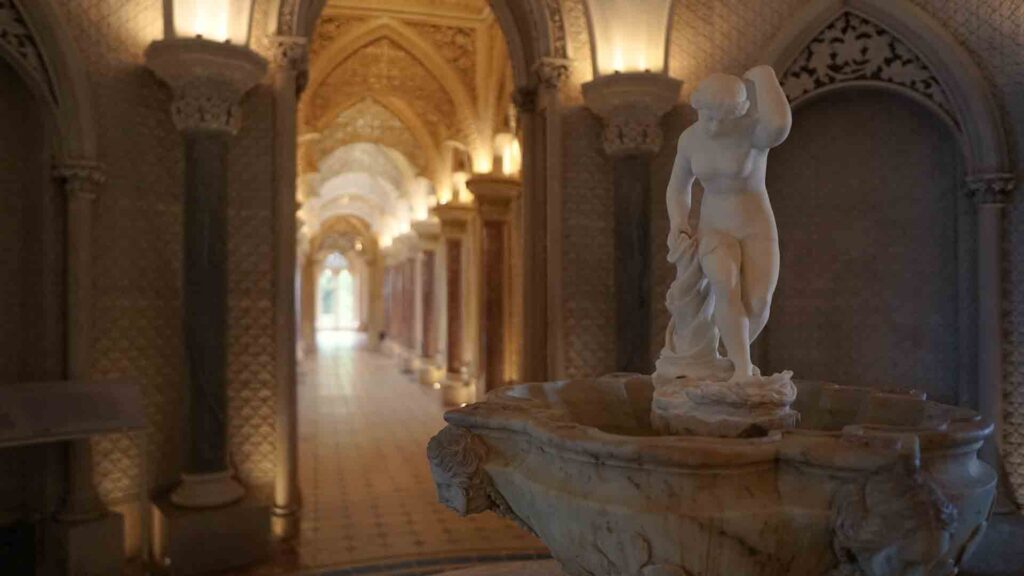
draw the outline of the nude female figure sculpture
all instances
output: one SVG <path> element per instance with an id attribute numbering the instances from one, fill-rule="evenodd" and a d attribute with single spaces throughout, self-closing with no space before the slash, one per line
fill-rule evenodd
<path id="1" fill-rule="evenodd" d="M 667 191 L 667 203 L 670 222 L 669 259 L 677 265 L 677 277 L 669 291 L 667 304 L 673 316 L 655 375 L 656 384 L 683 378 L 736 382 L 749 381 L 760 374 L 750 359 L 750 345 L 765 327 L 778 278 L 780 257 L 777 230 L 765 183 L 768 151 L 786 140 L 792 124 L 791 108 L 771 66 L 756 66 L 740 77 L 715 73 L 701 82 L 690 99 L 699 119 L 679 137 L 676 159 Z M 698 178 L 704 189 L 697 231 L 689 226 L 693 182 Z M 719 337 L 724 344 L 728 361 L 718 354 Z"/>

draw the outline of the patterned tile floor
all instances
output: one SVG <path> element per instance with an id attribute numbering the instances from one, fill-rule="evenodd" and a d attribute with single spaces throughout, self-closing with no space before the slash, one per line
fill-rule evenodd
<path id="1" fill-rule="evenodd" d="M 427 440 L 444 426 L 440 392 L 420 385 L 410 376 L 401 374 L 394 359 L 363 349 L 363 337 L 350 332 L 320 333 L 318 354 L 307 359 L 300 368 L 299 387 L 300 483 L 303 501 L 303 513 L 299 538 L 278 553 L 275 564 L 246 572 L 253 575 L 293 573 L 313 574 L 386 573 L 431 573 L 430 566 L 438 566 L 437 571 L 478 563 L 506 559 L 523 559 L 547 552 L 542 543 L 510 522 L 489 513 L 463 518 L 437 503 L 425 453 Z"/>

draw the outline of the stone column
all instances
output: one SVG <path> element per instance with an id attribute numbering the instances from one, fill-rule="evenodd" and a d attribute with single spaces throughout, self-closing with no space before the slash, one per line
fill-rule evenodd
<path id="1" fill-rule="evenodd" d="M 467 183 L 476 200 L 482 227 L 482 255 L 481 270 L 483 294 L 480 315 L 482 374 L 488 391 L 506 384 L 507 335 L 510 324 L 508 317 L 511 293 L 510 246 L 511 236 L 509 223 L 512 203 L 519 198 L 521 186 L 518 180 L 495 176 L 476 176 Z"/>
<path id="2" fill-rule="evenodd" d="M 94 337 L 93 322 L 93 214 L 96 195 L 105 178 L 102 167 L 91 161 L 66 161 L 55 166 L 53 177 L 63 189 L 66 199 L 66 327 L 66 377 L 72 380 L 84 380 L 90 377 Z M 120 515 L 110 512 L 101 500 L 94 485 L 92 444 L 88 438 L 67 442 L 67 480 L 64 499 L 57 515 L 55 536 L 62 549 L 61 564 L 55 568 L 60 574 L 101 574 L 119 572 L 123 566 L 123 521 Z"/>
<path id="3" fill-rule="evenodd" d="M 412 223 L 413 230 L 418 236 L 422 249 L 420 259 L 420 303 L 422 314 L 419 356 L 420 354 L 419 382 L 426 385 L 439 381 L 444 376 L 436 362 L 438 350 L 437 340 L 439 307 L 437 286 L 438 255 L 441 232 L 439 223 L 435 220 L 425 220 Z"/>
<path id="4" fill-rule="evenodd" d="M 277 393 L 275 481 L 273 515 L 274 533 L 280 537 L 291 537 L 297 533 L 300 502 L 298 482 L 297 379 L 296 343 L 297 321 L 295 292 L 296 252 L 296 221 L 298 206 L 296 201 L 297 157 L 297 99 L 300 88 L 300 78 L 307 68 L 307 42 L 305 38 L 274 36 L 274 68 L 273 72 L 275 133 L 274 148 L 274 290 L 275 306 L 274 319 Z"/>
<path id="5" fill-rule="evenodd" d="M 649 373 L 654 369 L 650 342 L 652 327 L 651 273 L 649 227 L 650 185 L 650 159 L 661 147 L 663 138 L 660 126 L 661 118 L 677 102 L 681 82 L 662 74 L 644 73 L 621 73 L 600 77 L 582 86 L 585 103 L 606 122 L 603 138 L 604 151 L 614 160 L 615 251 L 616 335 L 617 343 L 616 366 L 618 371 Z"/>
<path id="6" fill-rule="evenodd" d="M 465 273 L 464 256 L 468 225 L 474 209 L 469 205 L 452 203 L 435 207 L 435 213 L 441 222 L 441 230 L 445 248 L 447 317 L 446 369 L 449 383 L 463 383 L 463 371 L 466 366 L 466 357 L 464 329 L 465 307 L 464 281 Z"/>
<path id="7" fill-rule="evenodd" d="M 184 264 L 184 325 L 188 383 L 188 430 L 186 436 L 186 462 L 181 484 L 169 496 L 175 505 L 190 508 L 210 508 L 223 506 L 242 499 L 246 491 L 234 477 L 227 460 L 226 381 L 227 294 L 227 156 L 230 137 L 239 129 L 241 121 L 240 98 L 265 76 L 267 63 L 248 48 L 194 39 L 182 40 L 155 41 L 146 51 L 146 64 L 174 90 L 172 113 L 175 124 L 184 134 L 185 155 Z"/>
<path id="8" fill-rule="evenodd" d="M 1003 427 L 1003 404 L 1004 384 L 1003 361 L 1003 316 L 1002 303 L 1003 281 L 1003 230 L 1004 206 L 1009 203 L 1011 194 L 1016 185 L 1013 174 L 991 174 L 967 178 L 968 190 L 977 204 L 978 256 L 977 274 L 978 312 L 978 408 L 980 413 L 994 423 L 996 430 L 981 452 L 983 458 L 1005 477 L 1000 455 Z"/>

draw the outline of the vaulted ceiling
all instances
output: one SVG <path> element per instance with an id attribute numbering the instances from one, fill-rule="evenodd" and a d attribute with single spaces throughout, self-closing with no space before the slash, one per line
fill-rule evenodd
<path id="1" fill-rule="evenodd" d="M 374 144 L 412 172 L 402 185 L 373 174 L 375 184 L 360 187 L 376 194 L 390 193 L 389 186 L 397 191 L 399 203 L 382 197 L 376 204 L 378 210 L 395 212 L 388 215 L 400 221 L 424 212 L 418 195 L 424 190 L 451 186 L 452 150 L 467 150 L 474 164 L 488 169 L 493 152 L 494 134 L 505 128 L 511 91 L 511 75 L 504 38 L 485 0 L 329 0 L 310 43 L 310 80 L 301 102 L 300 121 L 304 145 L 300 150 L 301 172 L 319 174 L 312 182 L 316 205 L 337 207 L 342 201 L 332 196 L 355 196 L 357 178 L 348 178 L 336 168 L 337 151 L 346 150 L 351 154 L 353 144 Z M 366 199 L 352 198 L 343 202 L 368 215 L 372 211 L 359 203 Z M 375 227 L 386 220 L 384 213 L 367 220 Z M 413 207 L 409 189 L 414 184 L 417 205 Z"/>

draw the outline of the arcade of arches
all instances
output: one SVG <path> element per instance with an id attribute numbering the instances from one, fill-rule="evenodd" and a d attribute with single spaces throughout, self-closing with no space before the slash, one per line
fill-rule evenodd
<path id="1" fill-rule="evenodd" d="M 769 324 L 751 352 L 762 370 L 793 369 L 799 377 L 886 390 L 914 390 L 942 402 L 978 410 L 996 426 L 982 454 L 1000 473 L 1000 495 L 987 534 L 963 575 L 1019 574 L 1024 550 L 1024 207 L 1015 190 L 1024 170 L 1024 4 L 1013 0 L 0 0 L 0 303 L 0 574 L 433 574 L 480 564 L 547 558 L 550 553 L 534 535 L 494 513 L 460 518 L 438 503 L 424 449 L 449 408 L 475 402 L 502 385 L 652 370 L 670 321 L 663 299 L 676 271 L 667 261 L 665 192 L 680 133 L 697 119 L 688 99 L 699 81 L 717 70 L 739 75 L 756 64 L 772 64 L 794 110 L 794 130 L 771 157 L 767 182 L 779 229 L 783 265 Z"/>

